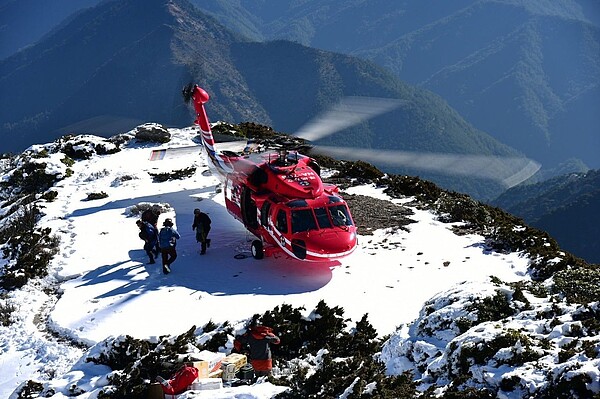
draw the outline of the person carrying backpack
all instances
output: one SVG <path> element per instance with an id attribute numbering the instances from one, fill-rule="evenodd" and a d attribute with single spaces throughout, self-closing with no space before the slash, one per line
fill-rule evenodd
<path id="1" fill-rule="evenodd" d="M 192 229 L 196 231 L 196 240 L 201 243 L 201 255 L 205 254 L 207 249 L 210 245 L 211 240 L 207 238 L 211 228 L 211 220 L 209 216 L 205 213 L 201 212 L 197 207 L 194 211 L 194 219 Z"/>
<path id="2" fill-rule="evenodd" d="M 143 248 L 146 252 L 149 258 L 148 264 L 155 264 L 155 258 L 158 254 L 158 236 L 157 231 L 153 225 L 147 222 L 141 220 L 135 221 L 140 231 L 138 235 L 144 242 L 144 246 Z"/>
<path id="3" fill-rule="evenodd" d="M 246 347 L 248 347 L 249 353 L 248 357 L 257 377 L 270 375 L 272 368 L 272 360 L 270 344 L 279 344 L 280 340 L 278 336 L 274 334 L 272 328 L 258 324 L 256 319 L 253 320 L 245 333 L 235 337 L 234 342 L 234 350 L 239 353 Z"/>
<path id="4" fill-rule="evenodd" d="M 142 221 L 151 223 L 155 228 L 159 228 L 157 226 L 158 220 L 160 213 L 160 208 L 155 205 L 154 205 L 144 211 L 141 216 Z"/>
<path id="5" fill-rule="evenodd" d="M 159 244 L 161 249 L 162 259 L 163 273 L 167 274 L 171 272 L 170 266 L 175 260 L 177 258 L 176 245 L 176 240 L 180 238 L 180 235 L 174 227 L 171 218 L 164 219 L 163 226 L 158 234 Z"/>

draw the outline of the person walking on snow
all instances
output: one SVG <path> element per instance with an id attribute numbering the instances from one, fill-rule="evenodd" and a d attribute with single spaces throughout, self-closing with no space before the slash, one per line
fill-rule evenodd
<path id="1" fill-rule="evenodd" d="M 172 219 L 168 218 L 163 222 L 163 226 L 160 231 L 158 237 L 161 250 L 162 258 L 163 273 L 167 274 L 171 272 L 170 266 L 175 260 L 177 258 L 176 245 L 176 240 L 180 238 L 180 235 L 175 228 L 174 229 Z"/>
<path id="2" fill-rule="evenodd" d="M 201 243 L 201 253 L 202 255 L 206 253 L 206 249 L 210 246 L 210 242 L 211 240 L 207 238 L 211 228 L 211 220 L 209 216 L 205 213 L 201 212 L 197 207 L 194 211 L 194 219 L 192 229 L 196 231 L 196 240 Z"/>
<path id="3" fill-rule="evenodd" d="M 141 220 L 135 221 L 140 231 L 138 235 L 144 242 L 144 246 L 143 248 L 146 252 L 149 258 L 148 264 L 155 264 L 155 258 L 158 254 L 158 235 L 157 231 L 153 225 L 147 222 Z"/>
<path id="4" fill-rule="evenodd" d="M 258 324 L 257 320 L 253 320 L 245 334 L 237 335 L 234 340 L 234 348 L 236 352 L 240 353 L 245 346 L 249 346 L 249 358 L 257 377 L 270 375 L 272 368 L 272 359 L 270 345 L 280 343 L 279 337 L 273 333 L 272 328 Z"/>

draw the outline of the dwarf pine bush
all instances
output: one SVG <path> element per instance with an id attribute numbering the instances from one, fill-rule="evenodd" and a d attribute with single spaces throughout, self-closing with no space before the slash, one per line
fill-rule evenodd
<path id="1" fill-rule="evenodd" d="M 187 168 L 175 170 L 171 172 L 165 173 L 167 172 L 159 173 L 148 173 L 153 177 L 154 181 L 159 182 L 163 182 L 171 180 L 177 180 L 184 179 L 190 177 L 194 175 L 196 171 L 196 167 L 189 167 Z"/>
<path id="2" fill-rule="evenodd" d="M 14 213 L 11 220 L 5 223 L 0 231 L 0 240 L 5 243 L 3 249 L 3 257 L 10 260 L 5 267 L 4 272 L 0 278 L 0 286 L 7 290 L 19 288 L 26 284 L 30 279 L 47 276 L 49 262 L 59 251 L 59 238 L 55 235 L 51 235 L 51 228 L 38 228 L 37 223 L 39 216 L 39 210 L 33 203 L 21 207 L 19 212 Z"/>

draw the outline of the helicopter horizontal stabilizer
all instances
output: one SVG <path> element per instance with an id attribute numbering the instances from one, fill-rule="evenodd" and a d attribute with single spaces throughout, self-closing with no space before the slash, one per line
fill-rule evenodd
<path id="1" fill-rule="evenodd" d="M 150 158 L 151 161 L 162 160 L 164 159 L 182 155 L 194 153 L 198 153 L 202 151 L 202 146 L 186 146 L 184 147 L 177 147 L 157 149 L 151 151 Z"/>

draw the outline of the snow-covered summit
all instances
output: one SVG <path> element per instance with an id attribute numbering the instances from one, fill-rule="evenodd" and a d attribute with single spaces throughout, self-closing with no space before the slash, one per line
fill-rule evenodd
<path id="1" fill-rule="evenodd" d="M 387 337 L 377 358 L 384 363 L 388 376 L 410 371 L 422 390 L 429 387 L 440 395 L 453 390 L 480 388 L 503 397 L 520 398 L 556 392 L 573 382 L 578 391 L 599 394 L 598 375 L 599 357 L 598 326 L 591 321 L 599 314 L 598 302 L 569 303 L 551 278 L 543 282 L 531 281 L 532 254 L 522 251 L 494 251 L 485 237 L 474 230 L 458 235 L 462 222 L 450 222 L 409 195 L 392 197 L 374 184 L 350 185 L 344 192 L 397 203 L 411 210 L 412 223 L 402 228 L 379 229 L 360 236 L 360 247 L 354 254 L 336 263 L 306 263 L 279 256 L 257 260 L 249 256 L 250 234 L 227 213 L 217 178 L 212 176 L 200 148 L 160 161 L 149 160 L 151 149 L 196 145 L 196 129 L 169 129 L 169 144 L 136 141 L 134 131 L 108 140 L 94 136 L 67 137 L 45 145 L 34 146 L 17 158 L 4 174 L 3 236 L 10 234 L 11 223 L 34 204 L 39 213 L 34 229 L 49 229 L 59 248 L 43 246 L 51 259 L 47 270 L 19 286 L 5 287 L 0 298 L 2 314 L 9 314 L 0 328 L 0 397 L 14 397 L 27 386 L 45 397 L 96 398 L 111 391 L 117 374 L 126 372 L 87 360 L 104 356 L 129 337 L 155 344 L 168 337 L 192 332 L 196 351 L 220 333 L 225 337 L 218 351 L 230 352 L 234 333 L 242 330 L 250 317 L 284 306 L 301 309 L 309 321 L 320 302 L 343 309 L 350 331 L 366 314 L 379 339 Z M 148 265 L 135 222 L 142 210 L 155 203 L 162 207 L 159 223 L 170 217 L 181 235 L 177 248 L 179 256 L 168 276 L 163 274 L 159 264 Z M 264 381 L 254 386 L 203 392 L 202 397 L 229 397 L 268 398 L 287 389 Z M 201 257 L 191 228 L 194 208 L 200 208 L 213 219 L 212 244 L 207 254 Z M 4 245 L 6 256 L 0 265 L 4 276 L 19 270 L 19 247 Z M 317 352 L 281 365 L 303 365 L 320 373 Z M 210 332 L 205 326 L 212 323 L 217 327 Z M 592 282 L 599 274 L 590 270 Z M 338 394 L 355 386 L 349 383 Z M 559 254 L 556 262 L 566 261 Z M 288 377 L 280 376 L 284 386 Z M 181 398 L 195 396 L 192 391 Z"/>

